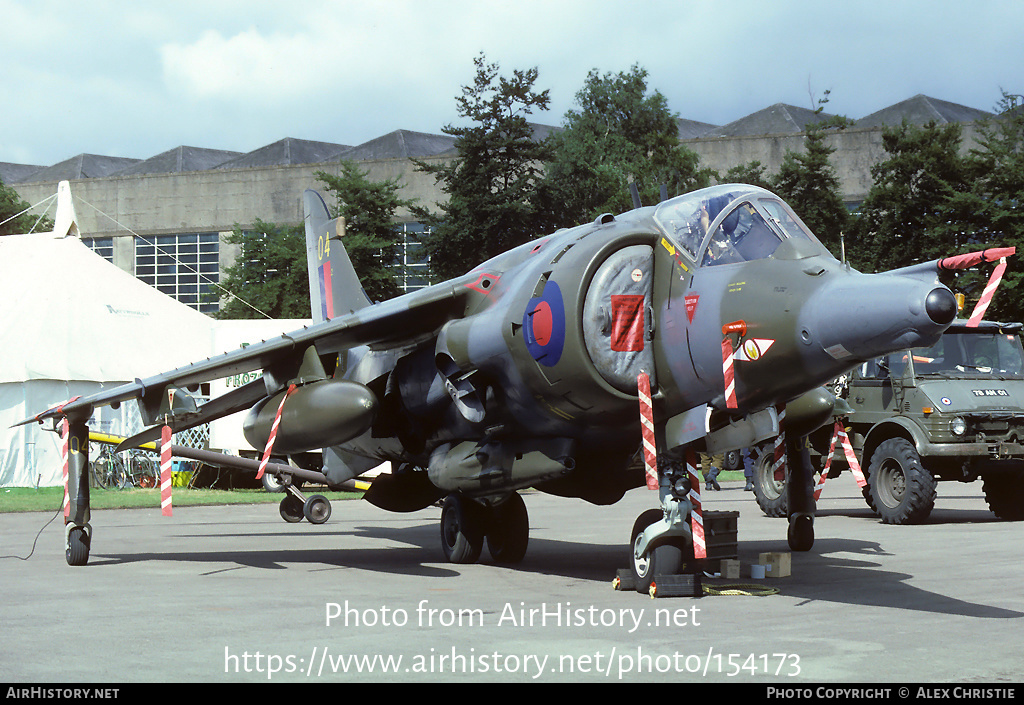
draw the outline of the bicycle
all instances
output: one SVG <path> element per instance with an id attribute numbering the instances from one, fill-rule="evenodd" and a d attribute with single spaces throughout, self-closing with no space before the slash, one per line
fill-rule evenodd
<path id="1" fill-rule="evenodd" d="M 123 488 L 129 479 L 124 466 L 124 463 L 119 454 L 115 453 L 109 444 L 99 444 L 99 449 L 94 453 L 90 453 L 90 474 L 96 487 L 104 489 L 110 488 L 117 489 Z"/>
<path id="2" fill-rule="evenodd" d="M 148 451 L 136 449 L 128 451 L 127 474 L 128 480 L 133 486 L 146 489 L 158 486 L 160 481 L 160 468 L 159 461 Z"/>

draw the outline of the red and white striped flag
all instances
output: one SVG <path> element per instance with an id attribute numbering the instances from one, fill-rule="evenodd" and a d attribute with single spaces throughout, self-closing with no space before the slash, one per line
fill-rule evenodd
<path id="1" fill-rule="evenodd" d="M 62 442 L 62 468 L 64 488 L 63 513 L 65 520 L 69 519 L 70 513 L 69 480 L 69 421 L 65 416 L 62 420 L 62 430 L 61 434 Z"/>
<path id="2" fill-rule="evenodd" d="M 967 324 L 968 327 L 976 327 L 981 322 L 999 284 L 1007 266 L 1006 258 L 1002 257 L 994 270 L 986 287 Z"/>
<path id="3" fill-rule="evenodd" d="M 285 402 L 290 395 L 294 392 L 297 387 L 295 384 L 289 386 L 282 398 L 275 416 L 256 477 L 257 480 L 262 479 L 266 467 L 269 461 L 280 423 Z"/>
<path id="4" fill-rule="evenodd" d="M 638 395 L 639 401 L 643 451 L 646 474 L 647 487 L 654 490 L 658 490 L 657 459 L 657 453 L 653 419 L 653 411 L 649 375 L 642 371 L 638 376 Z"/>
<path id="5" fill-rule="evenodd" d="M 164 425 L 161 434 L 161 469 L 160 476 L 161 502 L 162 516 L 173 516 L 172 503 L 172 455 L 171 451 L 172 439 L 172 432 L 170 426 Z"/>
<path id="6" fill-rule="evenodd" d="M 686 460 L 690 486 L 689 496 L 692 504 L 691 519 L 691 530 L 693 538 L 694 557 L 698 560 L 707 558 L 700 489 L 701 483 L 697 471 L 696 453 L 691 447 L 686 450 Z"/>

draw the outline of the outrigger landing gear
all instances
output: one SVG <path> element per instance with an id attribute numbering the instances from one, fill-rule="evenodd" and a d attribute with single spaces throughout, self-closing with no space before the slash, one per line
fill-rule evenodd
<path id="1" fill-rule="evenodd" d="M 92 528 L 89 522 L 91 517 L 88 463 L 89 432 L 86 420 L 68 418 L 69 435 L 68 440 L 68 486 L 69 510 L 65 520 L 66 552 L 66 560 L 69 566 L 85 566 L 88 562 L 92 539 Z"/>
<path id="2" fill-rule="evenodd" d="M 286 522 L 293 523 L 301 522 L 303 518 L 313 524 L 323 524 L 331 517 L 331 504 L 327 498 L 319 494 L 306 497 L 300 490 L 301 482 L 286 474 L 275 475 L 268 472 L 263 475 L 262 481 L 265 489 L 269 492 L 278 493 L 283 492 L 287 495 L 282 499 L 279 507 L 280 515 Z"/>
<path id="3" fill-rule="evenodd" d="M 789 525 L 787 536 L 790 548 L 794 551 L 810 551 L 814 542 L 814 532 L 813 521 L 816 507 L 813 492 L 814 468 L 811 464 L 806 437 L 799 437 L 792 440 L 787 439 L 786 446 L 788 479 L 786 484 Z"/>

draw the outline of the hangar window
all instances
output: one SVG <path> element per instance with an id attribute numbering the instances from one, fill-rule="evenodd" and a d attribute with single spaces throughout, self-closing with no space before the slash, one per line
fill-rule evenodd
<path id="1" fill-rule="evenodd" d="M 149 237 L 137 237 L 135 244 L 135 274 L 137 278 L 181 302 L 204 313 L 215 313 L 219 308 L 216 286 L 219 280 L 219 234 L 214 233 L 190 233 Z"/>
<path id="2" fill-rule="evenodd" d="M 104 258 L 109 262 L 114 263 L 114 246 L 112 237 L 104 237 L 102 238 L 82 238 L 82 242 L 100 256 Z"/>

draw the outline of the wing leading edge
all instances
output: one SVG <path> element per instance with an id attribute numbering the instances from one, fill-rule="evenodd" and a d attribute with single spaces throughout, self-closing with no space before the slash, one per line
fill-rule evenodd
<path id="1" fill-rule="evenodd" d="M 472 274 L 387 301 L 268 340 L 222 354 L 163 373 L 79 398 L 51 408 L 16 425 L 66 417 L 88 417 L 96 407 L 115 404 L 138 398 L 145 422 L 151 423 L 167 389 L 194 387 L 215 378 L 240 374 L 259 369 L 264 370 L 265 397 L 283 389 L 298 369 L 306 350 L 312 346 L 320 357 L 335 354 L 357 346 L 402 346 L 433 335 L 446 322 L 463 314 L 471 291 L 467 286 L 478 279 L 479 274 Z"/>

